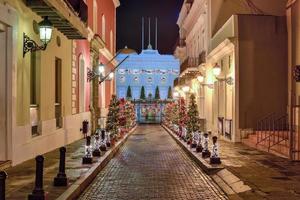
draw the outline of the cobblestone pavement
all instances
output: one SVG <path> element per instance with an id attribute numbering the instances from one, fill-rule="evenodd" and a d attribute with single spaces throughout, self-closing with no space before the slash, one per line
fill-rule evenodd
<path id="1" fill-rule="evenodd" d="M 173 200 L 177 199 L 192 200 L 196 199 L 201 200 L 209 199 L 214 200 L 227 198 L 208 176 L 189 158 L 170 136 L 165 131 L 161 126 L 148 125 L 150 126 L 139 126 L 135 132 L 128 140 L 124 146 L 120 151 L 98 175 L 93 182 L 82 195 L 79 199 L 86 200 L 112 200 L 116 199 L 121 200 L 133 200 L 156 199 L 164 200 L 166 199 Z"/>

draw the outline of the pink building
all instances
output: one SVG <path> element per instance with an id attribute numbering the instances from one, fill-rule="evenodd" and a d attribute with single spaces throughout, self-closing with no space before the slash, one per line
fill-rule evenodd
<path id="1" fill-rule="evenodd" d="M 116 45 L 116 8 L 120 5 L 119 0 L 86 0 L 86 4 L 88 5 L 88 26 L 89 36 L 87 40 L 77 40 L 73 42 L 73 58 L 72 66 L 73 64 L 72 75 L 72 113 L 75 114 L 89 112 L 92 103 L 91 92 L 91 85 L 87 80 L 87 74 L 88 70 L 93 68 L 91 54 L 91 42 L 96 35 L 101 44 L 99 51 L 99 64 L 103 63 L 105 67 L 105 75 L 116 65 L 115 61 L 108 63 L 115 55 Z M 108 80 L 99 85 L 99 91 L 98 106 L 100 109 L 101 117 L 105 117 L 107 113 L 107 109 L 110 101 L 111 95 L 115 93 L 115 83 L 113 78 L 112 80 Z"/>

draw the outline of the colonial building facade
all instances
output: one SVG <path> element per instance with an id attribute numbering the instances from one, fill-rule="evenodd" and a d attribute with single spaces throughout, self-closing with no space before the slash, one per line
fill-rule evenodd
<path id="1" fill-rule="evenodd" d="M 210 131 L 228 141 L 238 142 L 257 137 L 257 122 L 275 112 L 274 119 L 283 118 L 287 113 L 287 69 L 286 65 L 287 59 L 287 33 L 285 15 L 285 7 L 286 1 L 282 0 L 272 1 L 261 1 L 253 0 L 245 2 L 237 0 L 233 1 L 196 0 L 192 1 L 184 1 L 178 20 L 180 38 L 174 55 L 181 59 L 180 75 L 179 79 L 175 81 L 175 85 L 181 96 L 188 98 L 190 93 L 195 93 L 201 117 L 205 124 L 205 131 Z M 263 146 L 273 133 L 269 132 L 258 141 L 253 142 L 255 147 L 258 142 Z M 273 146 L 280 146 L 272 142 Z M 184 91 L 183 87 L 190 89 Z M 273 5 L 271 9 L 269 4 Z M 271 146 L 266 148 L 270 150 Z"/>
<path id="2" fill-rule="evenodd" d="M 133 50 L 125 48 L 121 52 L 117 57 L 119 61 L 123 60 L 125 57 L 129 56 L 127 60 L 120 67 L 117 71 L 116 76 L 117 90 L 117 94 L 118 98 L 126 98 L 128 88 L 130 87 L 132 94 L 132 99 L 140 99 L 142 86 L 145 90 L 145 97 L 151 96 L 153 99 L 155 96 L 155 91 L 158 86 L 161 99 L 167 99 L 168 95 L 169 87 L 173 92 L 173 87 L 174 79 L 178 76 L 179 72 L 179 61 L 172 55 L 163 55 L 159 54 L 158 50 L 154 50 L 151 48 L 143 50 L 139 55 Z"/>
<path id="3" fill-rule="evenodd" d="M 0 90 L 1 102 L 0 108 L 1 112 L 0 153 L 0 161 L 8 161 L 14 165 L 82 138 L 80 130 L 83 120 L 90 120 L 90 86 L 86 79 L 87 68 L 92 67 L 91 48 L 92 44 L 99 60 L 93 63 L 107 62 L 115 52 L 115 10 L 119 3 L 115 0 L 98 1 L 86 0 L 71 1 L 67 0 L 27 0 L 23 1 L 15 0 L 0 0 L 0 32 L 1 54 L 1 86 Z M 25 43 L 32 40 L 42 47 L 38 23 L 42 21 L 45 16 L 53 25 L 52 38 L 44 50 L 26 52 Z M 114 91 L 113 81 L 108 81 L 101 92 L 108 96 Z M 106 105 L 109 99 L 100 99 L 104 95 L 100 95 L 99 102 L 104 101 Z M 98 9 L 92 9 L 96 1 L 98 4 Z M 93 12 L 97 10 L 98 14 L 93 16 Z M 106 68 L 109 70 L 111 66 Z"/>
<path id="4" fill-rule="evenodd" d="M 288 38 L 288 89 L 289 87 L 288 97 L 289 101 L 288 108 L 290 119 L 290 135 L 291 141 L 290 155 L 291 159 L 296 160 L 300 160 L 300 137 L 299 126 L 300 122 L 299 113 L 300 101 L 299 97 L 300 93 L 299 86 L 300 76 L 299 78 L 300 60 L 300 45 L 299 47 L 300 41 L 300 0 L 288 0 L 286 10 L 287 8 L 287 16 Z"/>

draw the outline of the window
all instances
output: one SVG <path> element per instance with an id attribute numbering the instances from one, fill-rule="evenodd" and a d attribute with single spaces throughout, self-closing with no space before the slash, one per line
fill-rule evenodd
<path id="1" fill-rule="evenodd" d="M 79 85 L 78 83 L 79 89 L 79 112 L 81 113 L 85 111 L 85 80 L 85 62 L 83 58 L 82 53 L 79 57 Z"/>
<path id="2" fill-rule="evenodd" d="M 113 37 L 113 33 L 111 29 L 110 34 L 110 49 L 111 53 L 114 53 L 114 46 Z"/>
<path id="3" fill-rule="evenodd" d="M 39 131 L 38 127 L 39 121 L 39 109 L 38 105 L 39 103 L 38 99 L 39 85 L 39 78 L 38 73 L 39 75 L 40 57 L 40 52 L 36 51 L 37 52 L 31 52 L 30 63 L 30 114 L 31 128 L 31 132 L 32 136 L 36 136 L 40 134 Z"/>
<path id="4" fill-rule="evenodd" d="M 93 3 L 93 29 L 95 33 L 99 32 L 97 30 L 97 22 L 98 24 L 97 20 L 98 16 L 97 18 L 98 13 L 97 15 L 97 8 L 98 10 L 97 6 L 98 8 L 97 4 L 97 0 L 94 0 Z"/>
<path id="5" fill-rule="evenodd" d="M 103 41 L 106 41 L 105 32 L 106 32 L 105 27 L 106 29 L 106 23 L 104 13 L 102 16 L 102 37 Z"/>
<path id="6" fill-rule="evenodd" d="M 36 105 L 38 104 L 37 97 L 37 90 L 38 85 L 37 76 L 37 70 L 38 60 L 40 60 L 40 56 L 39 53 L 41 52 L 31 52 L 30 67 L 30 104 L 32 105 Z"/>

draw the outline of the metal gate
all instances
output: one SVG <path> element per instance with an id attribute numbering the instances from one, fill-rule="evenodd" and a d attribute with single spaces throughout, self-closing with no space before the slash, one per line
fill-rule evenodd
<path id="1" fill-rule="evenodd" d="M 136 111 L 137 121 L 140 124 L 160 124 L 162 121 L 164 108 L 165 106 L 169 101 L 159 101 L 149 100 L 147 101 L 134 101 Z"/>

